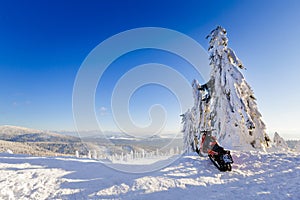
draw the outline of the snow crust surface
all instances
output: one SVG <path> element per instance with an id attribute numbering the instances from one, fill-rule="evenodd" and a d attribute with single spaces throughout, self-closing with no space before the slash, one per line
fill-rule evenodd
<path id="1" fill-rule="evenodd" d="M 107 167 L 104 163 L 88 159 L 77 159 L 69 157 L 33 157 L 24 155 L 6 154 L 0 154 L 0 199 L 114 199 L 233 199 L 300 199 L 300 154 L 291 152 L 267 153 L 253 151 L 249 152 L 237 151 L 233 151 L 232 154 L 234 161 L 232 172 L 219 172 L 213 165 L 208 158 L 199 156 L 195 154 L 191 154 L 183 156 L 165 168 L 150 173 L 134 174 L 120 172 Z M 134 162 L 131 167 L 135 167 Z"/>

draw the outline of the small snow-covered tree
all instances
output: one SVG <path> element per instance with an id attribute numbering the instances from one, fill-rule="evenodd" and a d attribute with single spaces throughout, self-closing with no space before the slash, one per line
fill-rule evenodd
<path id="1" fill-rule="evenodd" d="M 98 155 L 96 150 L 93 150 L 92 159 L 98 159 Z"/>
<path id="2" fill-rule="evenodd" d="M 273 140 L 274 146 L 280 149 L 285 150 L 289 148 L 288 145 L 284 139 L 276 132 L 275 132 Z"/>
<path id="3" fill-rule="evenodd" d="M 176 152 L 175 153 L 176 155 L 180 154 L 180 151 L 178 145 L 176 148 Z"/>
<path id="4" fill-rule="evenodd" d="M 190 110 L 189 110 L 184 114 L 182 115 L 183 131 L 182 129 L 184 136 L 184 148 L 187 153 L 193 152 L 194 151 L 193 147 L 194 137 L 194 130 L 195 132 L 194 123 L 194 118 Z"/>
<path id="5" fill-rule="evenodd" d="M 89 149 L 87 156 L 90 160 L 92 158 L 91 151 Z"/>
<path id="6" fill-rule="evenodd" d="M 145 151 L 146 150 L 142 149 L 141 157 L 144 158 L 145 158 Z"/>

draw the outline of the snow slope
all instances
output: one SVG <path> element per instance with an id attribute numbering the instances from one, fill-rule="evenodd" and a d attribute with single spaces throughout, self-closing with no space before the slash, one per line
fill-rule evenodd
<path id="1" fill-rule="evenodd" d="M 108 168 L 102 163 L 97 161 L 86 159 L 76 159 L 69 157 L 33 157 L 24 155 L 4 154 L 0 154 L 0 199 L 114 199 L 215 199 L 242 199 L 300 199 L 300 154 L 290 152 L 278 153 L 244 152 L 232 151 L 234 162 L 232 172 L 219 172 L 208 159 L 194 155 L 184 156 L 180 158 L 168 166 L 158 171 L 141 174 L 134 174 L 124 173 Z"/>

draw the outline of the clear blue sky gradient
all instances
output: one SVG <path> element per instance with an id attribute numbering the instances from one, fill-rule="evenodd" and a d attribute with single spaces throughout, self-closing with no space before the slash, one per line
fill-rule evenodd
<path id="1" fill-rule="evenodd" d="M 295 0 L 279 1 L 257 0 L 248 1 L 238 0 L 234 1 L 0 1 L 0 10 L 0 125 L 7 124 L 43 129 L 58 130 L 75 130 L 72 113 L 72 90 L 77 71 L 88 53 L 102 41 L 113 35 L 126 30 L 139 27 L 162 27 L 176 30 L 188 35 L 200 43 L 206 49 L 208 45 L 205 36 L 217 25 L 221 25 L 227 29 L 229 40 L 229 46 L 234 50 L 247 68 L 244 72 L 246 79 L 252 87 L 257 98 L 257 102 L 269 132 L 277 131 L 287 138 L 299 138 L 300 128 L 299 120 L 300 108 L 299 104 L 300 94 L 299 82 L 300 12 L 300 1 Z M 184 61 L 165 52 L 150 50 L 142 52 L 137 51 L 122 57 L 112 64 L 101 81 L 96 94 L 96 107 L 99 120 L 106 124 L 105 129 L 110 130 L 115 129 L 111 115 L 109 96 L 114 84 L 125 72 L 136 65 L 151 62 L 156 62 L 171 65 L 191 80 L 198 77 L 193 77 L 193 71 L 180 67 L 188 65 Z M 171 122 L 167 124 L 166 131 L 179 131 L 180 127 L 176 98 L 168 91 L 158 86 L 144 86 L 133 95 L 130 108 L 132 117 L 139 124 L 144 125 L 148 123 L 148 108 L 156 102 L 165 105 Z"/>

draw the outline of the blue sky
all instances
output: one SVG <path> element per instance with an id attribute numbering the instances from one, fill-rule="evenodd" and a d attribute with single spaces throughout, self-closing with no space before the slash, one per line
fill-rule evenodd
<path id="1" fill-rule="evenodd" d="M 281 1 L 254 0 L 250 1 L 237 1 L 56 1 L 1 1 L 0 6 L 0 112 L 0 124 L 8 124 L 42 129 L 59 130 L 71 130 L 75 129 L 72 112 L 72 91 L 77 72 L 81 64 L 92 49 L 96 47 L 99 43 L 113 35 L 129 29 L 141 27 L 163 27 L 179 31 L 191 37 L 200 43 L 206 49 L 208 45 L 205 36 L 217 25 L 221 25 L 227 29 L 229 40 L 229 45 L 237 54 L 247 68 L 244 72 L 246 79 L 252 87 L 257 98 L 257 102 L 269 132 L 277 131 L 284 136 L 291 138 L 300 137 L 295 134 L 300 132 L 300 126 L 298 122 L 300 112 L 299 99 L 300 95 L 299 82 L 299 68 L 300 2 L 295 0 Z M 120 77 L 134 66 L 149 62 L 156 62 L 169 65 L 180 71 L 188 80 L 192 81 L 194 73 L 186 62 L 166 52 L 151 50 L 133 52 L 119 58 L 106 71 L 97 90 L 95 107 L 98 117 L 106 130 L 112 130 L 116 129 L 112 119 L 109 99 L 114 85 Z M 163 104 L 167 112 L 169 121 L 166 125 L 166 131 L 175 132 L 180 129 L 178 103 L 175 97 L 168 90 L 156 85 L 148 85 L 136 91 L 131 100 L 129 108 L 133 119 L 140 125 L 145 125 L 149 123 L 148 112 L 149 107 L 154 104 Z"/>

